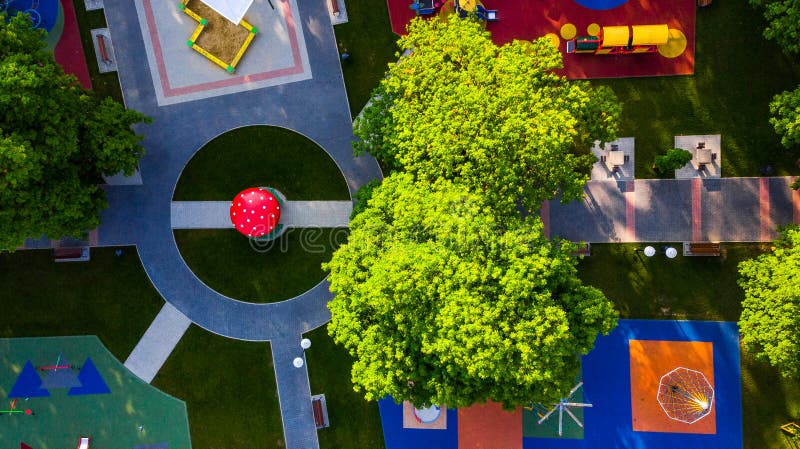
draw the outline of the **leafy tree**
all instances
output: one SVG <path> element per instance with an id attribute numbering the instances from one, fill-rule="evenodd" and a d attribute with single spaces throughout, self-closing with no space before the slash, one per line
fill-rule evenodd
<path id="1" fill-rule="evenodd" d="M 779 44 L 785 53 L 790 54 L 800 54 L 800 3 L 796 0 L 750 0 L 751 5 L 760 7 L 764 6 L 764 16 L 768 22 L 768 25 L 764 32 L 764 36 L 768 39 L 773 40 Z"/>
<path id="2" fill-rule="evenodd" d="M 25 238 L 46 235 L 57 238 L 66 235 L 78 236 L 99 224 L 99 213 L 106 205 L 103 191 L 97 187 L 102 175 L 109 175 L 122 171 L 131 175 L 143 153 L 139 137 L 130 128 L 132 124 L 146 120 L 143 115 L 127 109 L 110 99 L 99 100 L 91 93 L 80 88 L 74 76 L 66 75 L 54 61 L 52 53 L 46 52 L 41 30 L 32 30 L 27 15 L 19 14 L 7 21 L 4 14 L 0 14 L 0 248 L 11 249 L 21 245 Z"/>
<path id="3" fill-rule="evenodd" d="M 364 185 L 355 193 L 354 198 L 356 202 L 351 213 L 351 219 L 366 209 L 368 202 L 376 188 L 381 185 L 381 180 L 375 179 Z"/>
<path id="4" fill-rule="evenodd" d="M 776 95 L 770 105 L 770 111 L 772 115 L 770 122 L 774 127 L 776 132 L 781 138 L 781 142 L 785 147 L 790 148 L 800 144 L 800 86 L 793 91 L 786 91 L 780 94 Z"/>
<path id="5" fill-rule="evenodd" d="M 764 254 L 755 259 L 744 261 L 739 264 L 740 279 L 739 283 L 745 292 L 742 315 L 739 324 L 745 345 L 760 359 L 768 361 L 788 377 L 800 377 L 800 226 L 794 225 L 783 229 L 781 236 L 775 243 L 771 253 Z"/>
<path id="6" fill-rule="evenodd" d="M 662 173 L 668 173 L 682 167 L 692 159 L 692 153 L 683 149 L 675 148 L 669 150 L 663 155 L 657 156 L 654 163 L 656 170 Z"/>
<path id="7" fill-rule="evenodd" d="M 393 173 L 374 191 L 367 207 L 351 221 L 349 242 L 339 248 L 325 268 L 330 271 L 331 290 L 336 295 L 329 305 L 333 317 L 328 329 L 336 342 L 344 346 L 356 360 L 352 369 L 353 384 L 370 400 L 390 395 L 396 400 L 409 400 L 418 405 L 431 403 L 464 406 L 490 399 L 511 407 L 534 400 L 556 400 L 571 388 L 579 368 L 579 356 L 590 350 L 598 333 L 607 333 L 615 326 L 617 315 L 610 301 L 597 289 L 583 285 L 576 275 L 576 259 L 570 254 L 576 247 L 565 240 L 551 242 L 543 235 L 543 225 L 537 217 L 507 222 L 504 228 L 499 225 L 483 197 L 468 192 L 467 188 L 444 181 L 433 185 L 415 182 L 410 174 Z"/>
<path id="8" fill-rule="evenodd" d="M 388 75 L 373 92 L 372 102 L 355 124 L 355 133 L 360 139 L 355 145 L 356 152 L 368 152 L 390 167 L 411 173 L 419 180 L 431 182 L 444 178 L 460 183 L 485 196 L 493 208 L 505 214 L 514 213 L 520 199 L 528 210 L 536 210 L 542 201 L 562 192 L 566 201 L 581 197 L 591 166 L 597 160 L 588 152 L 594 140 L 608 141 L 614 138 L 621 108 L 612 92 L 604 87 L 592 89 L 587 82 L 566 80 L 552 71 L 562 67 L 560 53 L 545 39 L 529 42 L 520 40 L 497 48 L 478 22 L 471 20 L 452 20 L 445 22 L 434 20 L 412 20 L 406 35 L 399 40 L 399 47 L 414 50 L 395 64 L 390 64 Z"/>

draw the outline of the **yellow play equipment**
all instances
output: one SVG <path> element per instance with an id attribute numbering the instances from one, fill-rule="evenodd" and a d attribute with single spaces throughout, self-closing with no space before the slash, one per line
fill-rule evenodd
<path id="1" fill-rule="evenodd" d="M 667 24 L 653 25 L 613 26 L 603 26 L 597 36 L 579 36 L 567 42 L 567 53 L 588 53 L 601 55 L 606 54 L 622 54 L 653 53 L 658 51 L 658 46 L 667 44 L 669 40 L 669 29 Z"/>
<path id="2" fill-rule="evenodd" d="M 237 25 L 248 32 L 247 36 L 242 44 L 232 58 L 225 58 L 230 60 L 226 61 L 214 54 L 197 44 L 198 39 L 208 25 L 208 21 L 189 8 L 189 4 L 190 0 L 181 0 L 178 6 L 183 12 L 198 22 L 198 25 L 189 39 L 186 43 L 189 47 L 193 49 L 231 74 L 235 72 L 236 67 L 242 58 L 258 31 L 257 28 L 248 23 L 243 18 Z"/>

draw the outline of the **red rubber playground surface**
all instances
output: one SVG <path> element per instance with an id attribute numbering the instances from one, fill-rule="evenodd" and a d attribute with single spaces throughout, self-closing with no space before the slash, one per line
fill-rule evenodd
<path id="1" fill-rule="evenodd" d="M 64 26 L 62 34 L 55 48 L 54 53 L 56 62 L 63 67 L 65 72 L 75 75 L 84 89 L 91 89 L 92 85 L 89 75 L 85 56 L 81 42 L 79 31 L 73 3 L 73 0 L 59 0 L 64 11 Z"/>
<path id="2" fill-rule="evenodd" d="M 694 74 L 695 0 L 546 0 L 509 2 L 500 0 L 481 0 L 486 8 L 498 10 L 498 21 L 487 24 L 487 30 L 491 32 L 493 41 L 500 46 L 515 39 L 530 40 L 548 35 L 559 43 L 558 47 L 564 57 L 564 70 L 560 73 L 571 79 L 635 77 L 646 76 L 687 75 Z M 588 27 L 631 25 L 651 25 L 666 24 L 670 27 L 670 36 L 686 42 L 683 51 L 669 50 L 674 53 L 667 57 L 659 53 L 615 56 L 611 55 L 566 54 L 566 40 L 575 33 L 579 36 L 592 34 Z M 387 0 L 392 28 L 395 33 L 404 35 L 406 26 L 416 13 L 408 7 L 412 0 Z"/>

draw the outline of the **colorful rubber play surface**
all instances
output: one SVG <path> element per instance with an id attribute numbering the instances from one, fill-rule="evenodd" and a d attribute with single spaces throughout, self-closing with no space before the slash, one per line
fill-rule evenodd
<path id="1" fill-rule="evenodd" d="M 594 350 L 582 358 L 582 386 L 569 401 L 592 403 L 592 408 L 570 409 L 584 425 L 583 430 L 565 413 L 563 417 L 563 435 L 559 438 L 557 413 L 540 425 L 536 423 L 551 406 L 508 412 L 491 403 L 458 410 L 449 409 L 439 419 L 445 423 L 426 423 L 407 419 L 409 404 L 397 405 L 389 398 L 379 401 L 386 449 L 421 447 L 429 449 L 473 449 L 501 447 L 505 449 L 605 449 L 620 448 L 665 449 L 742 448 L 742 410 L 738 327 L 733 322 L 620 320 L 618 327 L 607 336 L 598 338 Z M 667 413 L 682 419 L 700 407 L 708 407 L 707 413 L 695 414 L 696 422 L 690 423 L 672 418 Z M 674 393 L 669 401 L 662 401 L 664 391 Z"/>
<path id="2" fill-rule="evenodd" d="M 55 46 L 54 54 L 56 62 L 63 67 L 65 72 L 75 75 L 84 89 L 91 89 L 92 86 L 84 53 L 80 38 L 80 32 L 78 26 L 74 8 L 73 0 L 61 0 L 63 22 L 59 38 Z"/>
<path id="3" fill-rule="evenodd" d="M 72 337 L 0 339 L 0 433 L 4 448 L 29 447 L 34 449 L 75 447 L 80 437 L 91 437 L 91 447 L 123 449 L 161 448 L 191 448 L 186 408 L 184 403 L 159 391 L 134 376 L 112 356 L 95 336 Z"/>
<path id="4" fill-rule="evenodd" d="M 494 42 L 500 45 L 516 39 L 527 40 L 548 36 L 563 54 L 564 69 L 561 73 L 571 79 L 680 75 L 694 74 L 694 46 L 696 6 L 694 0 L 553 0 L 506 2 L 499 0 L 483 0 L 486 9 L 498 9 L 498 21 L 486 24 Z M 668 24 L 670 38 L 668 44 L 659 47 L 659 52 L 647 54 L 621 55 L 566 54 L 566 41 L 576 36 L 596 35 L 603 26 L 657 25 Z M 410 0 L 387 0 L 392 28 L 395 33 L 404 35 L 406 26 L 416 14 L 409 8 Z"/>

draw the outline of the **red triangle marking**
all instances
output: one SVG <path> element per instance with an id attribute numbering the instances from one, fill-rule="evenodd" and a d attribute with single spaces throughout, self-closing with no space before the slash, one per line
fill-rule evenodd
<path id="1" fill-rule="evenodd" d="M 20 449 L 34 449 L 23 442 L 21 442 L 20 445 Z"/>

